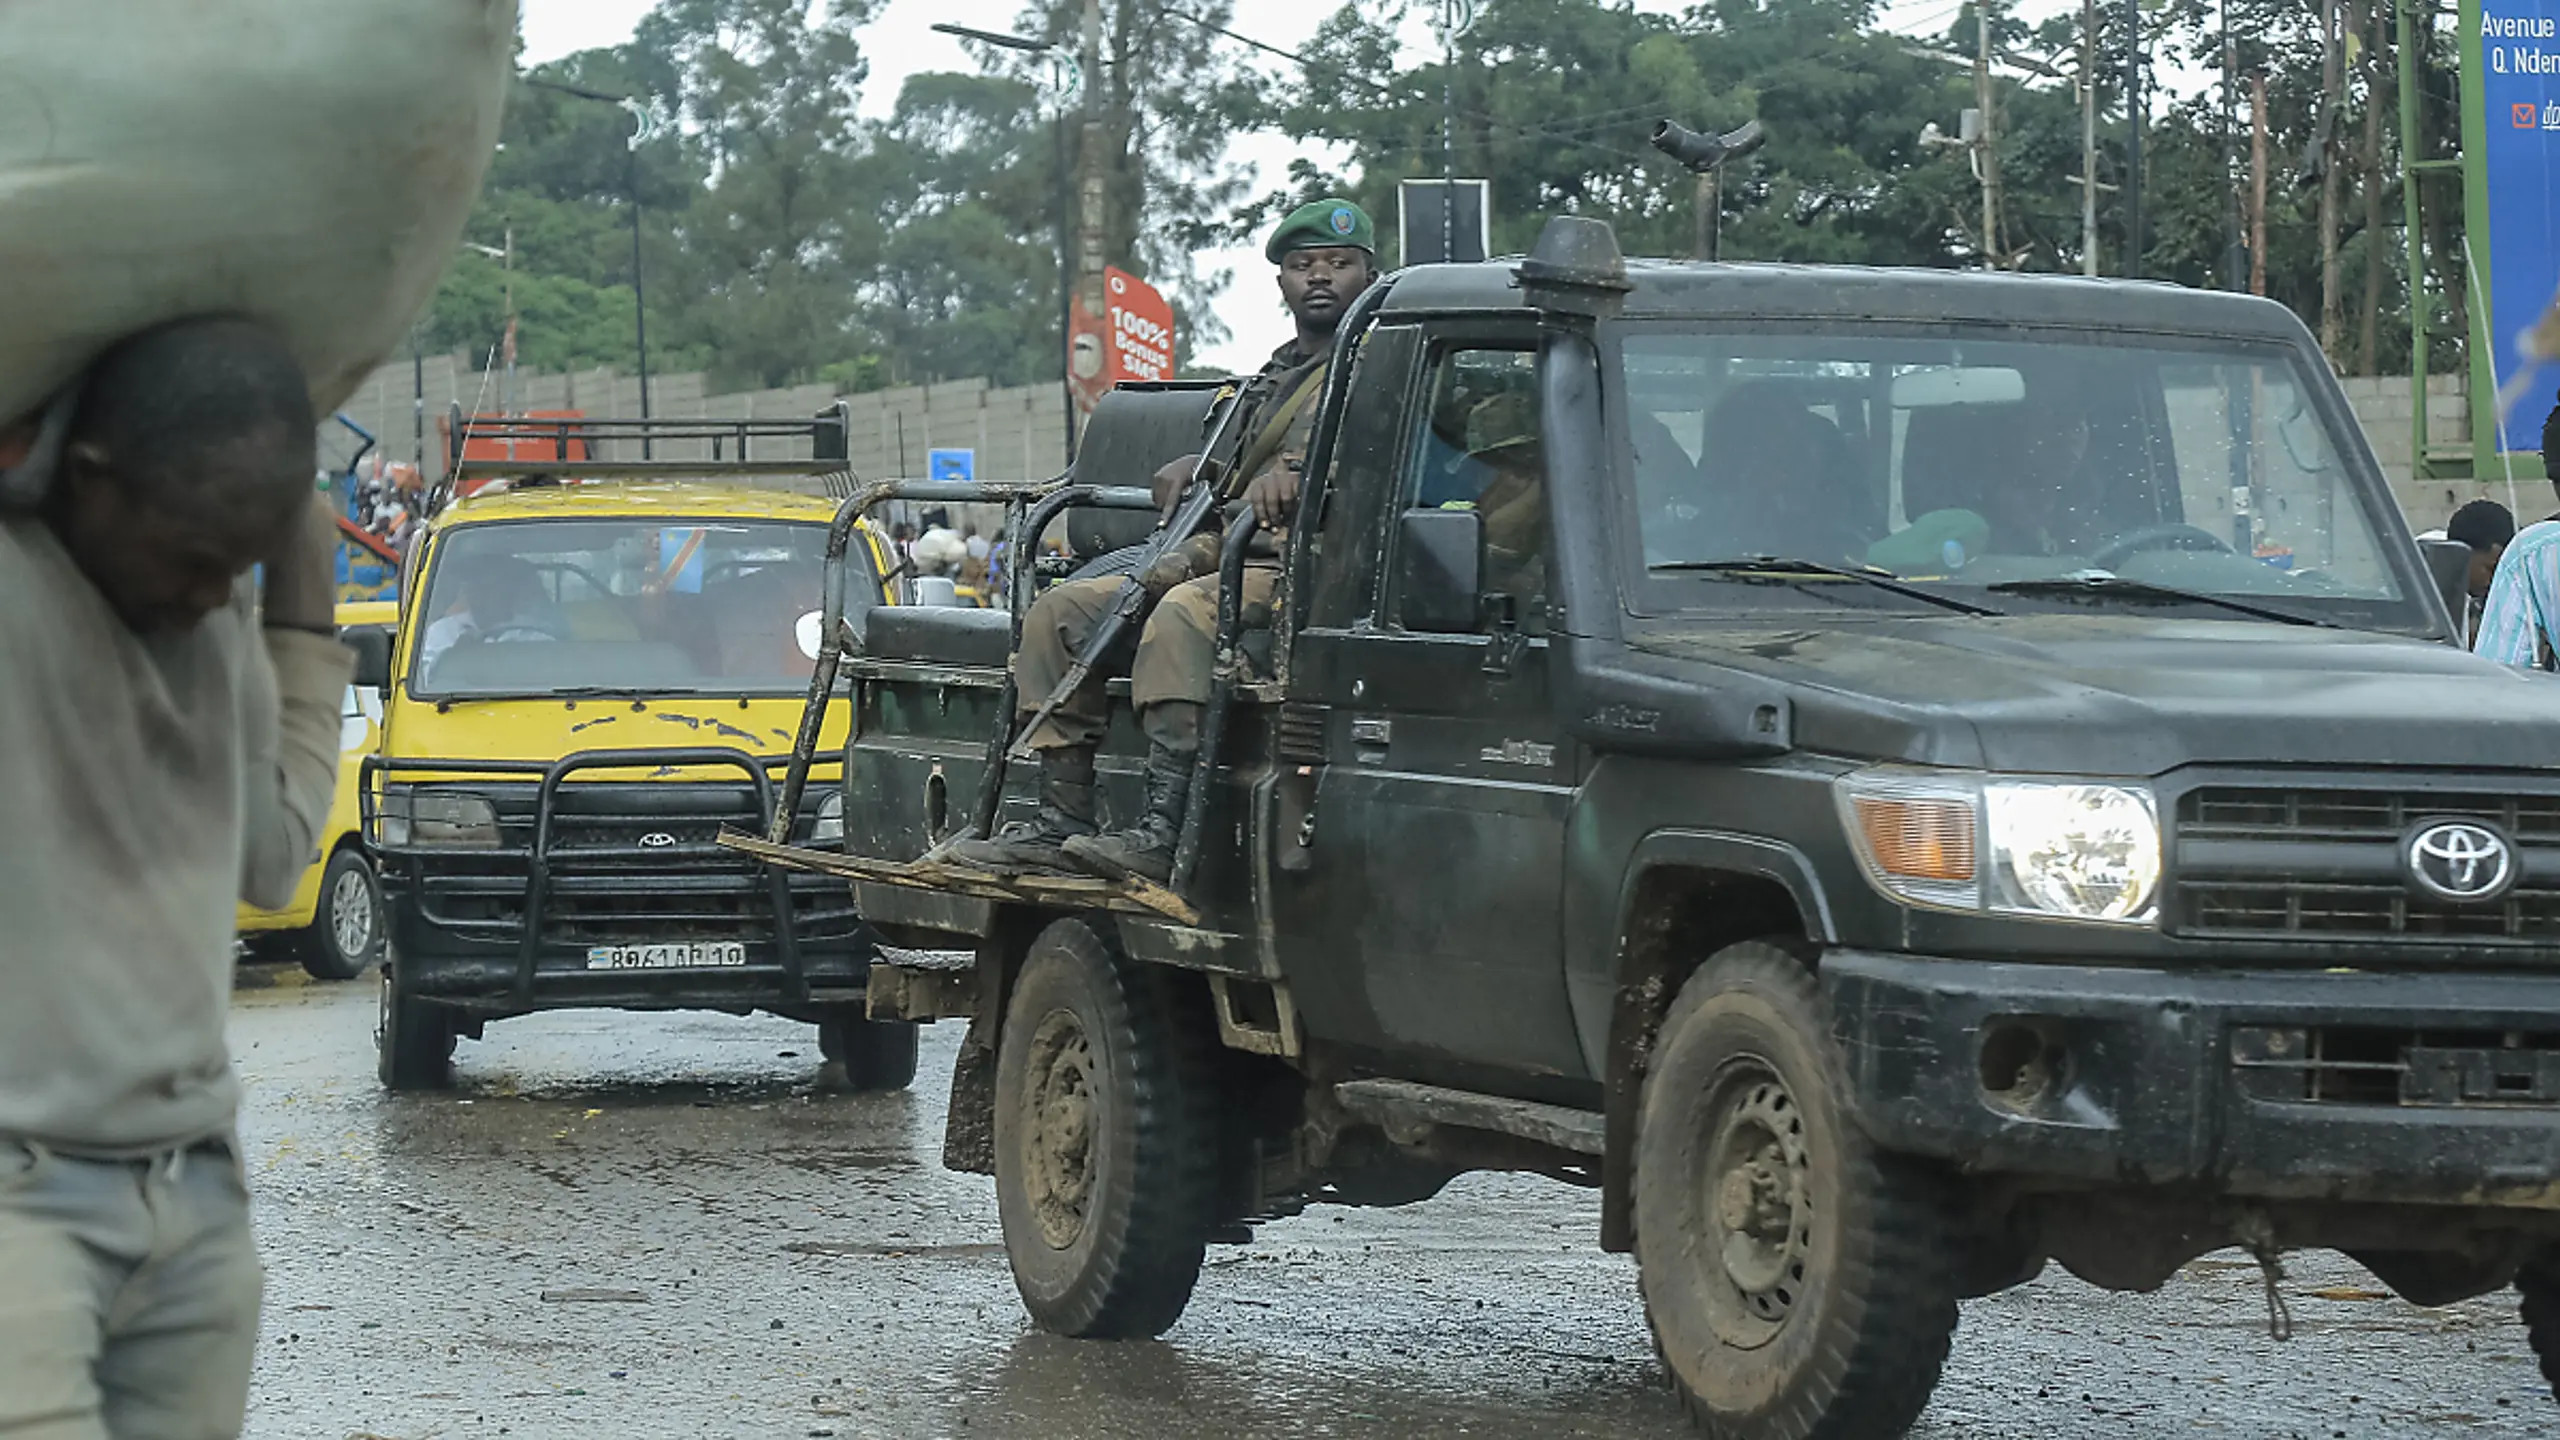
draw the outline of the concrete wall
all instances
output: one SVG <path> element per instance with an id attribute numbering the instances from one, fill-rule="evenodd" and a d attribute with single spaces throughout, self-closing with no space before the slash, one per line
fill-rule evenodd
<path id="1" fill-rule="evenodd" d="M 932 448 L 967 448 L 975 451 L 977 479 L 995 481 L 1044 480 L 1064 470 L 1063 395 L 1056 384 L 999 389 L 975 379 L 849 395 L 851 467 L 862 478 L 923 478 Z M 427 355 L 420 366 L 406 360 L 378 369 L 341 410 L 378 437 L 387 458 L 404 462 L 418 457 L 419 395 L 423 388 L 423 452 L 430 473 L 442 462 L 439 423 L 457 399 L 468 412 L 500 409 L 502 378 L 472 367 L 466 355 Z M 806 421 L 839 397 L 825 385 L 708 395 L 703 373 L 652 375 L 649 390 L 653 418 Z M 519 371 L 512 387 L 516 410 L 579 410 L 594 418 L 638 417 L 641 399 L 637 378 L 602 369 L 565 374 Z M 330 422 L 321 429 L 324 462 L 342 462 L 352 443 L 343 428 Z M 805 458 L 809 441 L 799 438 L 756 442 L 752 454 Z M 710 444 L 698 441 L 656 446 L 657 459 L 708 459 Z M 625 457 L 606 446 L 604 458 L 639 458 L 637 445 Z"/>
<path id="2" fill-rule="evenodd" d="M 1063 399 L 1056 384 L 997 389 L 975 379 L 850 395 L 852 469 L 862 478 L 922 478 L 931 448 L 960 447 L 975 450 L 978 479 L 1012 481 L 1045 479 L 1064 470 Z M 2411 463 L 2411 389 L 2406 377 L 2347 377 L 2341 381 L 2413 530 L 2440 527 L 2456 507 L 2478 497 L 2508 503 L 2522 520 L 2540 519 L 2559 503 L 2537 466 L 2525 461 L 2511 487 L 2503 476 L 2487 481 L 2414 480 Z M 837 398 L 826 385 L 711 395 L 699 371 L 652 376 L 652 413 L 667 418 L 808 419 Z M 514 383 L 517 409 L 577 409 L 596 417 L 638 416 L 639 389 L 636 378 L 602 369 L 562 375 L 520 371 Z M 389 459 L 412 459 L 416 369 L 404 360 L 378 370 L 343 409 L 378 436 Z M 425 449 L 431 470 L 439 457 L 438 421 L 457 397 L 467 409 L 498 409 L 501 382 L 459 353 L 424 357 Z M 2426 390 L 2431 445 L 2467 446 L 2469 427 L 2463 376 L 2431 376 Z M 344 431 L 332 423 L 322 429 L 322 456 L 335 461 L 349 450 Z M 708 458 L 707 443 L 659 448 L 661 458 Z M 758 452 L 804 457 L 808 442 L 801 440 Z"/>

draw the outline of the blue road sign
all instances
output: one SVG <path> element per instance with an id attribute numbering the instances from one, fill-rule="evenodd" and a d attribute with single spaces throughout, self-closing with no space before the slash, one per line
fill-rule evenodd
<path id="1" fill-rule="evenodd" d="M 2552 373 L 2521 353 L 2518 341 L 2553 305 L 2560 292 L 2560 0 L 2481 0 L 2478 71 L 2485 130 L 2480 182 L 2486 198 L 2489 333 L 2496 386 L 2514 395 L 2548 391 Z M 2529 400 L 2509 416 L 2507 442 L 2519 449 L 2533 448 L 2542 406 Z"/>
<path id="2" fill-rule="evenodd" d="M 935 448 L 928 451 L 928 479 L 939 482 L 974 483 L 976 479 L 974 453 L 972 448 Z"/>

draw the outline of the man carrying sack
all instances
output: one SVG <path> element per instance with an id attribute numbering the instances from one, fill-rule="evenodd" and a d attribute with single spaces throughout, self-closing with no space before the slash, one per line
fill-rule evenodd
<path id="1" fill-rule="evenodd" d="M 1218 596 L 1218 532 L 1213 529 L 1191 537 L 1142 577 L 1153 600 L 1129 673 L 1139 721 L 1149 740 L 1144 811 L 1134 826 L 1112 835 L 1097 834 L 1093 759 L 1108 716 L 1107 675 L 1098 668 L 1025 739 L 1041 760 L 1037 820 L 1009 825 L 994 837 L 957 841 L 943 853 L 950 862 L 1004 874 L 1043 871 L 1166 881 L 1170 876 L 1211 686 Z M 1359 206 L 1337 198 L 1303 206 L 1282 220 L 1265 248 L 1296 331 L 1239 394 L 1241 445 L 1234 464 L 1212 478 L 1225 501 L 1250 505 L 1275 539 L 1293 517 L 1307 445 L 1336 329 L 1351 303 L 1376 277 L 1373 224 Z M 1013 668 L 1019 716 L 1028 719 L 1047 701 L 1120 593 L 1121 578 L 1103 577 L 1057 584 L 1041 595 L 1027 616 Z M 1240 600 L 1247 625 L 1268 623 L 1279 581 L 1277 559 L 1258 559 L 1246 568 Z M 1156 476 L 1157 499 L 1168 511 L 1202 459 L 1194 455 L 1167 464 Z"/>
<path id="2" fill-rule="evenodd" d="M 118 344 L 90 368 L 75 400 L 52 408 L 52 438 L 30 449 L 0 443 L 13 508 L 0 508 L 0 918 L 0 1416 L 6 1440 L 221 1440 L 242 1427 L 262 1290 L 234 1124 L 240 1096 L 223 1035 L 233 973 L 235 902 L 281 905 L 311 862 L 339 767 L 339 710 L 353 659 L 333 636 L 335 526 L 314 496 L 315 429 L 304 369 L 269 330 L 242 320 L 168 324 Z"/>

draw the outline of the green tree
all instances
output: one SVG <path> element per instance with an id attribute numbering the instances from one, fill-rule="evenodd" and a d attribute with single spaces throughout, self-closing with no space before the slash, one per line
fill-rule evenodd
<path id="1" fill-rule="evenodd" d="M 638 25 L 631 51 L 644 79 L 672 101 L 683 128 L 674 143 L 704 169 L 704 183 L 672 220 L 668 329 L 676 342 L 706 354 L 716 379 L 767 387 L 799 382 L 862 346 L 851 303 L 855 280 L 877 260 L 880 230 L 855 181 L 864 142 L 856 105 L 867 68 L 855 32 L 874 15 L 878 0 L 830 0 L 816 12 L 803 0 L 664 0 Z"/>

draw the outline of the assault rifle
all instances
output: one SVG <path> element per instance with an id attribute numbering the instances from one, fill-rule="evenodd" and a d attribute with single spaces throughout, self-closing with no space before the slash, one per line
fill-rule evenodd
<path id="1" fill-rule="evenodd" d="M 1034 757 L 1026 742 L 1088 678 L 1098 663 L 1141 616 L 1147 604 L 1145 577 L 1164 557 L 1200 531 L 1219 502 L 1223 484 L 1241 449 L 1244 387 L 1237 385 L 1224 392 L 1208 441 L 1170 516 L 1151 536 L 1108 611 L 1099 620 L 1055 688 L 1012 733 L 1005 758 L 1024 762 Z"/>

